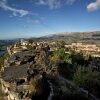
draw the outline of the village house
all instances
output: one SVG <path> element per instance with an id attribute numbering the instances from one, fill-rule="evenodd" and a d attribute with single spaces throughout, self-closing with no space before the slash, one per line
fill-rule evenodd
<path id="1" fill-rule="evenodd" d="M 96 56 L 94 55 L 98 56 L 97 52 L 98 53 L 100 53 L 100 48 L 95 45 L 91 44 L 87 44 L 79 43 L 73 43 L 70 45 L 65 45 L 65 48 L 70 48 L 74 50 L 79 53 L 82 52 L 80 53 L 88 54 L 92 54 L 92 56 Z"/>

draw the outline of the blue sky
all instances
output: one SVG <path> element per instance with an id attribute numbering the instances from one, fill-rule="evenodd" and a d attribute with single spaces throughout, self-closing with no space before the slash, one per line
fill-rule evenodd
<path id="1" fill-rule="evenodd" d="M 50 34 L 62 32 L 72 32 L 95 31 L 100 31 L 100 0 L 0 0 L 0 39 L 7 39 L 27 37 L 38 37 Z"/>

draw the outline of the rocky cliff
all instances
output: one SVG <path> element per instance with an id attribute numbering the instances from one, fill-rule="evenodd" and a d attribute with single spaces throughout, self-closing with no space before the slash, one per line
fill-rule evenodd
<path id="1" fill-rule="evenodd" d="M 74 85 L 70 82 L 62 77 L 61 74 L 61 73 L 65 73 L 66 71 L 62 65 L 63 71 L 61 72 L 60 73 L 59 63 L 63 63 L 64 66 L 65 62 L 64 64 L 62 60 L 63 59 L 61 54 L 59 52 L 57 53 L 61 56 L 60 59 L 57 59 L 57 55 L 56 55 L 52 57 L 53 54 L 55 54 L 55 50 L 57 49 L 51 50 L 53 47 L 52 45 L 50 49 L 50 43 L 45 43 L 41 42 L 43 43 L 38 43 L 34 45 L 26 45 L 27 49 L 26 49 L 20 48 L 20 46 L 21 45 L 16 45 L 16 52 L 18 48 L 19 49 L 21 50 L 15 53 L 9 54 L 9 57 L 6 58 L 5 61 L 4 65 L 1 71 L 1 76 L 0 78 L 3 96 L 4 100 L 93 100 L 89 98 L 88 97 L 88 93 L 83 94 L 81 89 Z M 9 48 L 8 53 L 14 50 L 15 50 L 15 46 L 13 44 L 10 49 Z M 70 64 L 67 64 L 67 66 L 71 67 Z M 62 50 L 61 53 L 63 53 Z M 97 100 L 96 98 L 95 100 Z"/>

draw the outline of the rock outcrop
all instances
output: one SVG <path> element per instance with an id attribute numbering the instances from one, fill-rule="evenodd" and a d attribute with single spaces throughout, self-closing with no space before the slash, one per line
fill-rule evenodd
<path id="1" fill-rule="evenodd" d="M 51 44 L 43 42 L 39 42 L 30 44 L 26 41 L 22 41 L 8 47 L 7 48 L 9 56 L 5 59 L 4 64 L 0 73 L 0 81 L 2 89 L 3 97 L 7 99 L 3 99 L 5 100 L 93 100 L 91 99 L 87 99 L 87 95 L 84 96 L 81 92 L 79 88 L 73 85 L 72 84 L 72 83 L 60 76 L 64 74 L 68 75 L 68 71 L 66 71 L 65 67 L 69 67 L 70 64 L 64 63 L 62 56 L 58 59 L 56 59 L 60 53 L 60 55 L 64 52 L 57 52 L 58 54 L 55 55 L 55 50 L 59 50 L 55 46 L 54 47 L 55 43 Z M 64 50 L 65 53 L 64 54 L 67 52 Z M 70 54 L 69 52 L 66 53 Z"/>

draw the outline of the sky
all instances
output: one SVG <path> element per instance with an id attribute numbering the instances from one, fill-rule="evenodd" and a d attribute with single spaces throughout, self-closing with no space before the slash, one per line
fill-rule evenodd
<path id="1" fill-rule="evenodd" d="M 39 37 L 51 34 L 63 32 L 77 32 L 96 31 L 100 31 L 100 0 L 0 0 L 0 39 L 7 39 L 20 38 Z"/>

